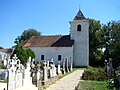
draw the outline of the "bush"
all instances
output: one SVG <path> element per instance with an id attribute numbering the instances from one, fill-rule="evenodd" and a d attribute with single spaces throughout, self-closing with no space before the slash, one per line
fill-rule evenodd
<path id="1" fill-rule="evenodd" d="M 82 76 L 82 79 L 87 80 L 99 80 L 97 81 L 103 80 L 107 80 L 108 78 L 106 73 L 102 68 L 98 68 L 88 67 L 84 72 Z"/>

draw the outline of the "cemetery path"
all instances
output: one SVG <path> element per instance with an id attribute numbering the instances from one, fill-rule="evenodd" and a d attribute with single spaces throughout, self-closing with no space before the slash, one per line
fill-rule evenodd
<path id="1" fill-rule="evenodd" d="M 85 70 L 77 70 L 72 73 L 64 77 L 59 80 L 54 84 L 50 85 L 46 90 L 75 90 L 75 88 L 79 82 L 81 78 L 82 74 L 84 71 Z"/>

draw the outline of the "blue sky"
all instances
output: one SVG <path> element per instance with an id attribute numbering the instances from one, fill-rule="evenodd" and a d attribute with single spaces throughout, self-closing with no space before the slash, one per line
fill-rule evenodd
<path id="1" fill-rule="evenodd" d="M 79 9 L 79 5 L 80 3 L 80 8 L 86 18 L 90 18 L 101 21 L 101 23 L 106 23 L 112 20 L 120 20 L 120 1 L 118 0 L 0 0 L 0 46 L 4 47 L 5 48 L 9 48 L 13 46 L 14 45 L 14 41 L 16 37 L 21 35 L 23 31 L 27 29 L 32 28 L 36 29 L 38 31 L 42 32 L 42 35 L 56 35 L 63 34 L 61 35 L 69 34 L 69 29 L 70 27 L 69 22 L 71 19 L 72 21 Z"/>

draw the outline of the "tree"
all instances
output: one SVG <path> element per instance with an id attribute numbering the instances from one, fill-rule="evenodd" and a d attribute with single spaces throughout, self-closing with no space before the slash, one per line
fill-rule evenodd
<path id="1" fill-rule="evenodd" d="M 25 50 L 25 48 L 24 50 L 21 44 L 17 44 L 15 49 L 11 57 L 15 56 L 13 55 L 16 54 L 16 55 L 20 60 L 23 65 L 25 65 L 25 62 L 26 64 L 28 57 L 27 59 L 27 54 Z"/>
<path id="2" fill-rule="evenodd" d="M 24 49 L 21 44 L 17 44 L 15 49 L 11 57 L 13 57 L 14 54 L 16 54 L 19 59 L 20 59 L 22 64 L 25 65 L 29 57 L 29 55 L 32 59 L 35 58 L 35 54 L 34 53 L 30 48 Z"/>
<path id="3" fill-rule="evenodd" d="M 38 30 L 32 29 L 27 29 L 29 30 L 24 30 L 24 31 L 21 36 L 19 36 L 15 39 L 14 43 L 18 44 L 19 43 L 23 43 L 27 40 L 31 38 L 33 36 L 40 36 L 41 34 L 41 32 L 36 31 Z"/>
<path id="4" fill-rule="evenodd" d="M 89 48 L 90 52 L 89 50 L 90 54 L 89 61 L 90 59 L 89 63 L 90 61 L 90 65 L 95 66 L 99 63 L 97 62 L 101 60 L 103 55 L 102 48 L 103 41 L 101 37 L 101 32 L 102 34 L 101 29 L 102 31 L 100 21 L 97 21 L 93 19 L 88 19 L 90 24 L 89 28 L 89 32 L 90 36 L 89 34 L 90 43 L 89 41 L 90 47 L 89 46 L 90 50 Z"/>
<path id="5" fill-rule="evenodd" d="M 120 52 L 120 21 L 113 21 L 109 22 L 110 25 L 109 26 L 111 33 L 110 34 L 110 38 L 109 49 L 110 51 L 109 50 L 110 54 L 110 55 L 113 60 L 113 66 L 115 67 L 120 66 L 120 54 L 119 56 Z"/>
<path id="6" fill-rule="evenodd" d="M 32 59 L 35 58 L 35 53 L 29 48 L 26 49 L 27 57 L 29 57 L 29 55 Z"/>

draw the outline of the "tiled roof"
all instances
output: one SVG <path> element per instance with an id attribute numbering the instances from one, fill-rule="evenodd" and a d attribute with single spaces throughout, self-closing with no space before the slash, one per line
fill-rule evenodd
<path id="1" fill-rule="evenodd" d="M 68 47 L 73 45 L 74 43 L 74 41 L 72 40 L 70 40 L 70 35 L 66 35 L 62 36 L 34 36 L 29 39 L 28 42 L 27 42 L 22 46 L 25 47 Z"/>
<path id="2" fill-rule="evenodd" d="M 7 49 L 0 49 L 0 52 L 3 52 L 7 54 L 11 54 L 13 52 L 11 50 Z"/>
<path id="3" fill-rule="evenodd" d="M 80 9 L 79 10 L 77 14 L 74 18 L 74 20 L 79 20 L 86 19 Z"/>

